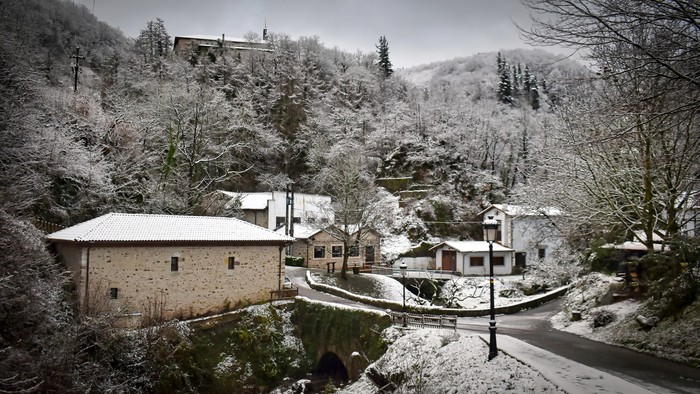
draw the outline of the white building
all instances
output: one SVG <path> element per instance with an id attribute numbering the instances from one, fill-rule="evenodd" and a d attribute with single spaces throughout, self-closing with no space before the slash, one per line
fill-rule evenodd
<path id="1" fill-rule="evenodd" d="M 489 264 L 493 264 L 494 270 L 494 275 L 508 275 L 512 273 L 512 263 L 513 249 L 505 247 L 497 243 L 493 242 L 493 262 L 489 262 L 489 243 L 485 241 L 445 241 L 430 249 L 436 251 L 436 269 L 454 272 L 460 272 L 465 275 L 489 275 Z"/>
<path id="2" fill-rule="evenodd" d="M 320 225 L 326 224 L 334 218 L 330 209 L 331 197 L 320 195 L 300 193 L 290 194 L 290 202 L 287 201 L 287 191 L 259 192 L 238 192 L 218 191 L 222 194 L 231 198 L 231 206 L 240 203 L 240 209 L 243 213 L 242 219 L 249 222 L 275 231 L 286 224 L 289 215 L 291 223 L 308 223 Z"/>
<path id="3" fill-rule="evenodd" d="M 563 238 L 556 228 L 554 219 L 562 215 L 561 211 L 555 208 L 533 208 L 514 205 L 500 204 L 495 204 L 479 213 L 480 218 L 485 219 L 491 215 L 499 224 L 500 232 L 496 240 L 502 245 L 514 250 L 514 265 L 521 267 L 538 260 L 550 259 L 563 243 Z"/>

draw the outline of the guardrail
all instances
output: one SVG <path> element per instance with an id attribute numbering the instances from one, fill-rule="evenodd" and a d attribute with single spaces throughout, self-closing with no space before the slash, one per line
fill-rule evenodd
<path id="1" fill-rule="evenodd" d="M 324 292 L 355 301 L 380 308 L 396 311 L 400 311 L 404 308 L 401 301 L 395 301 L 375 298 L 358 295 L 333 286 L 322 284 L 315 282 L 311 279 L 309 271 L 307 271 L 306 280 L 309 285 L 312 289 Z M 531 309 L 561 296 L 568 290 L 569 284 L 550 291 L 530 300 L 495 308 L 495 314 L 509 314 L 516 313 L 522 310 Z M 446 308 L 433 306 L 411 305 L 406 305 L 405 309 L 413 313 L 441 314 L 462 317 L 472 317 L 487 316 L 491 313 L 489 308 L 477 309 Z"/>
<path id="2" fill-rule="evenodd" d="M 398 325 L 425 328 L 430 328 L 449 329 L 456 330 L 457 318 L 456 316 L 435 315 L 425 314 L 412 314 L 391 312 L 392 322 L 393 324 Z"/>
<path id="3" fill-rule="evenodd" d="M 450 279 L 461 276 L 454 271 L 440 270 L 415 269 L 407 269 L 407 278 L 424 279 Z M 400 267 L 372 266 L 372 270 L 371 273 L 395 277 L 401 277 Z"/>
<path id="4" fill-rule="evenodd" d="M 274 290 L 270 290 L 270 302 L 277 300 L 283 300 L 292 299 L 299 295 L 299 290 L 297 286 L 297 288 L 288 289 Z"/>

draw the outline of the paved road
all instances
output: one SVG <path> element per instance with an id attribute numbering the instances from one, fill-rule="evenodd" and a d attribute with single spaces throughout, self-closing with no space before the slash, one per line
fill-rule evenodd
<path id="1" fill-rule="evenodd" d="M 511 315 L 497 315 L 497 333 L 514 337 L 532 345 L 593 368 L 609 373 L 658 393 L 685 393 L 700 394 L 700 368 L 694 368 L 627 349 L 587 339 L 583 337 L 554 329 L 549 322 L 549 318 L 561 310 L 561 300 L 557 300 L 537 308 Z M 304 278 L 306 269 L 288 269 L 287 274 L 294 283 L 299 286 L 300 295 L 313 299 L 367 308 L 376 309 L 359 303 L 310 289 Z M 483 333 L 488 331 L 488 316 L 478 318 L 458 318 L 458 329 L 462 331 Z"/>
<path id="2" fill-rule="evenodd" d="M 549 318 L 561 310 L 562 300 L 557 300 L 537 308 L 512 315 L 497 316 L 498 333 L 508 335 L 571 360 L 614 375 L 658 393 L 700 393 L 700 369 L 691 367 L 624 348 L 590 340 L 580 336 L 554 329 L 549 322 Z M 478 332 L 488 332 L 488 318 L 459 318 L 458 328 Z"/>

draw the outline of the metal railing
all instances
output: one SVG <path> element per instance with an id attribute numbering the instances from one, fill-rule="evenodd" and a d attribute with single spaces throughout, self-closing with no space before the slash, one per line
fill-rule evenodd
<path id="1" fill-rule="evenodd" d="M 407 278 L 430 279 L 451 279 L 461 276 L 454 271 L 442 270 L 414 269 L 407 269 Z M 400 277 L 401 275 L 400 269 L 397 267 L 373 266 L 371 273 L 376 274 L 396 277 Z"/>
<path id="2" fill-rule="evenodd" d="M 416 314 L 391 312 L 392 322 L 395 325 L 409 326 L 413 327 L 428 328 L 449 329 L 456 330 L 457 316 L 436 315 L 424 314 Z"/>

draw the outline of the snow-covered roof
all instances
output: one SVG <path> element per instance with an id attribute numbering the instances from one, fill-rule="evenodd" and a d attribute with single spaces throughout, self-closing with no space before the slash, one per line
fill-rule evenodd
<path id="1" fill-rule="evenodd" d="M 177 36 L 173 39 L 176 41 L 179 39 L 208 40 L 214 41 L 221 40 L 222 36 L 204 35 L 186 35 L 184 36 Z M 244 38 L 231 37 L 224 35 L 224 42 L 240 42 L 245 43 L 249 41 Z"/>
<path id="2" fill-rule="evenodd" d="M 184 241 L 217 242 L 238 241 L 283 243 L 292 241 L 293 238 L 278 234 L 272 231 L 235 218 L 195 216 L 163 215 L 110 213 L 48 235 L 47 239 L 51 241 L 94 242 L 162 242 Z"/>
<path id="3" fill-rule="evenodd" d="M 431 248 L 431 250 L 435 250 L 444 245 L 463 253 L 489 252 L 489 243 L 485 241 L 445 241 Z M 493 245 L 493 252 L 512 252 L 513 250 L 502 245 L 494 242 Z"/>
<path id="4" fill-rule="evenodd" d="M 246 193 L 232 192 L 220 190 L 221 193 L 231 198 L 240 197 L 241 201 L 241 209 L 246 210 L 263 210 L 268 208 L 268 201 L 272 199 L 273 197 L 271 192 L 256 192 Z"/>
<path id="5" fill-rule="evenodd" d="M 480 216 L 493 209 L 497 209 L 509 216 L 538 216 L 542 215 L 551 216 L 555 216 L 562 215 L 562 211 L 560 209 L 552 207 L 530 207 L 507 204 L 492 204 L 492 205 L 478 214 Z"/>
<path id="6" fill-rule="evenodd" d="M 318 233 L 322 231 L 322 229 L 308 225 L 295 223 L 293 226 L 294 232 L 294 238 L 299 239 L 307 239 Z M 274 232 L 281 234 L 285 234 L 285 228 L 281 227 Z"/>
<path id="7" fill-rule="evenodd" d="M 647 247 L 644 243 L 636 241 L 627 241 L 617 244 L 610 244 L 612 243 L 602 245 L 601 248 L 608 249 L 614 249 L 632 251 L 648 251 Z M 658 243 L 654 243 L 653 247 L 655 251 L 662 251 L 664 246 Z"/>

